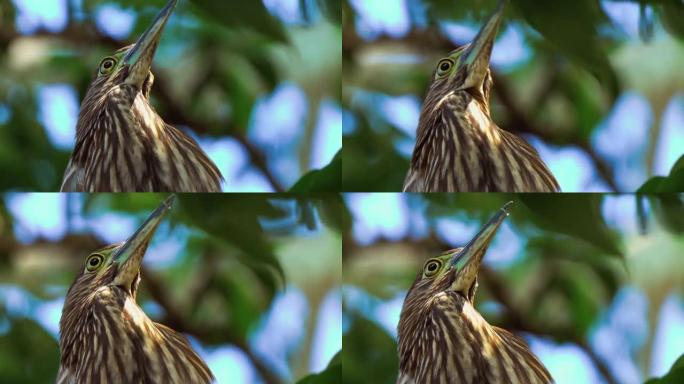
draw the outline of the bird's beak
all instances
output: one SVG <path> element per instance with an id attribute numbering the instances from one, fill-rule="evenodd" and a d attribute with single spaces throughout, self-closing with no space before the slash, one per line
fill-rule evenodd
<path id="1" fill-rule="evenodd" d="M 177 0 L 170 0 L 157 16 L 151 26 L 144 32 L 133 46 L 126 54 L 123 59 L 123 64 L 128 66 L 128 72 L 125 83 L 136 86 L 140 88 L 149 74 L 154 56 L 164 28 L 177 3 Z"/>
<path id="2" fill-rule="evenodd" d="M 449 263 L 458 274 L 457 280 L 459 285 L 464 288 L 470 287 L 475 280 L 484 255 L 490 243 L 503 221 L 509 214 L 508 210 L 513 203 L 509 201 L 489 220 L 475 237 L 459 252 L 454 255 Z"/>
<path id="3" fill-rule="evenodd" d="M 460 61 L 460 66 L 459 70 L 465 69 L 466 73 L 466 78 L 460 89 L 478 88 L 484 83 L 488 68 L 494 41 L 503 16 L 506 0 L 500 0 L 496 10 L 481 29 L 473 42 L 464 51 Z"/>
<path id="4" fill-rule="evenodd" d="M 114 278 L 113 285 L 121 286 L 128 290 L 136 281 L 145 252 L 153 235 L 159 224 L 171 207 L 175 199 L 175 195 L 171 195 L 163 201 L 160 205 L 145 221 L 130 238 L 127 239 L 118 249 L 112 257 L 114 263 L 118 265 L 116 277 Z"/>

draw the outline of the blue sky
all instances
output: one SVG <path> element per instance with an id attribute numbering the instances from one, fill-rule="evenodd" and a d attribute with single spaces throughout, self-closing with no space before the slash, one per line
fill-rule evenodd
<path id="1" fill-rule="evenodd" d="M 269 166 L 281 183 L 287 187 L 293 185 L 302 175 L 297 162 L 301 148 L 304 120 L 307 114 L 307 96 L 297 84 L 283 83 L 270 94 L 262 96 L 257 102 L 250 120 L 249 133 L 250 138 L 257 138 L 257 142 L 267 156 Z M 39 119 L 43 125 L 50 141 L 57 149 L 72 150 L 80 101 L 74 88 L 69 84 L 54 83 L 37 85 L 37 96 L 39 107 Z M 263 175 L 251 165 L 246 152 L 237 141 L 230 138 L 215 139 L 193 135 L 212 160 L 216 163 L 226 179 L 222 186 L 223 191 L 240 192 L 252 191 L 269 192 L 273 189 Z M 341 109 L 334 100 L 323 100 L 317 114 L 312 149 L 307 166 L 311 169 L 321 168 L 329 163 L 342 144 L 341 135 Z M 20 32 L 30 34 L 43 27 L 57 33 L 66 26 L 66 0 L 13 0 L 18 10 L 16 21 Z M 135 22 L 136 13 L 112 3 L 97 7 L 94 21 L 102 31 L 118 39 L 128 38 Z M 287 23 L 295 25 L 302 22 L 299 11 L 299 0 L 269 0 L 264 2 L 270 11 Z M 182 50 L 165 50 L 165 44 L 162 39 L 159 53 L 174 53 L 168 59 L 172 61 L 183 54 Z M 170 24 L 179 23 L 182 14 L 171 20 Z M 77 5 L 77 11 L 81 6 L 81 0 L 68 0 Z"/>
<path id="2" fill-rule="evenodd" d="M 589 336 L 589 342 L 599 355 L 604 358 L 622 383 L 639 383 L 649 377 L 665 374 L 674 362 L 684 351 L 681 341 L 684 337 L 684 299 L 676 292 L 671 292 L 659 310 L 655 328 L 654 348 L 650 358 L 652 370 L 644 375 L 639 370 L 634 357 L 643 345 L 650 329 L 647 319 L 649 301 L 639 288 L 628 283 L 620 289 L 610 306 L 603 309 Z M 357 194 L 344 195 L 353 216 L 353 236 L 360 245 L 368 245 L 382 238 L 390 241 L 405 238 L 424 239 L 432 228 L 442 240 L 455 247 L 464 245 L 479 229 L 480 223 L 462 216 L 438 219 L 429 224 L 424 217 L 427 205 L 424 200 L 400 194 Z M 559 384 L 597 383 L 599 377 L 585 354 L 575 345 L 557 343 L 549 339 L 527 336 L 527 340 L 536 354 L 541 358 Z M 406 291 L 398 291 L 392 299 L 383 301 L 357 287 L 345 286 L 343 290 L 345 299 L 349 306 L 358 310 L 370 319 L 378 323 L 395 338 L 401 308 Z M 525 245 L 523 238 L 506 222 L 491 244 L 484 262 L 493 269 L 509 267 L 522 257 Z M 632 195 L 607 196 L 601 209 L 608 225 L 614 228 L 627 237 L 638 237 L 638 228 L 635 199 Z"/>
<path id="3" fill-rule="evenodd" d="M 310 310 L 307 298 L 299 288 L 290 284 L 283 292 L 278 293 L 268 312 L 264 315 L 248 341 L 259 355 L 285 377 L 291 377 L 289 362 L 293 352 L 302 346 L 305 327 L 314 326 L 314 335 L 311 359 L 307 365 L 313 372 L 322 370 L 336 352 L 341 349 L 341 300 L 339 291 L 335 290 L 327 293 L 318 313 L 314 317 L 316 324 L 302 324 L 302 320 Z M 129 236 L 145 217 L 114 213 L 107 213 L 82 216 L 83 204 L 82 195 L 55 194 L 11 194 L 6 196 L 7 208 L 15 219 L 13 230 L 18 240 L 28 245 L 38 238 L 59 241 L 67 232 L 92 233 L 107 242 L 120 242 Z M 57 339 L 63 296 L 51 301 L 41 301 L 20 287 L 0 283 L 0 299 L 12 315 L 31 318 L 37 321 Z M 255 383 L 255 373 L 242 352 L 232 346 L 206 347 L 195 341 L 195 345 L 217 377 L 219 383 Z M 152 269 L 168 267 L 178 262 L 181 253 L 185 247 L 191 230 L 180 224 L 171 229 L 167 223 L 162 223 L 146 254 L 145 265 Z M 150 303 L 142 303 L 149 315 L 159 308 Z M 72 210 L 72 222 L 66 222 L 66 210 L 69 205 Z M 63 295 L 65 291 L 60 289 L 59 294 Z M 73 199 L 67 205 L 67 198 Z M 0 324 L 0 333 L 4 325 Z"/>
<path id="4" fill-rule="evenodd" d="M 616 179 L 621 190 L 626 191 L 636 190 L 646 179 L 645 161 L 648 127 L 653 121 L 653 112 L 645 96 L 635 92 L 627 92 L 621 96 L 606 117 L 601 121 L 591 137 L 592 146 L 614 166 Z M 398 38 L 405 36 L 414 25 L 425 25 L 427 9 L 419 1 L 399 0 L 368 1 L 362 0 L 351 0 L 350 3 L 357 13 L 355 24 L 359 34 L 363 39 L 372 40 L 382 35 Z M 610 190 L 597 174 L 589 157 L 580 149 L 572 147 L 556 147 L 530 137 L 526 137 L 537 149 L 558 180 L 563 191 L 601 192 Z M 394 143 L 397 150 L 405 156 L 410 157 L 415 139 L 415 133 L 422 101 L 413 95 L 399 96 L 379 95 L 361 91 L 352 97 L 358 105 L 377 105 L 383 119 L 406 134 L 406 138 L 400 139 Z M 682 153 L 684 145 L 684 92 L 672 98 L 663 116 L 654 169 L 655 174 L 666 175 Z M 509 22 L 497 38 L 493 52 L 492 64 L 497 70 L 506 73 L 528 62 L 532 57 L 532 52 L 524 37 L 523 26 L 516 22 Z M 638 41 L 638 27 L 639 7 L 637 3 L 601 1 L 601 5 L 608 15 L 616 24 L 629 43 Z M 443 33 L 455 43 L 467 42 L 475 36 L 481 25 L 473 21 L 463 23 L 443 22 L 440 26 Z M 399 57 L 394 52 L 383 59 L 393 62 L 420 60 L 414 57 Z M 667 35 L 661 30 L 656 30 L 656 35 L 662 38 Z"/>

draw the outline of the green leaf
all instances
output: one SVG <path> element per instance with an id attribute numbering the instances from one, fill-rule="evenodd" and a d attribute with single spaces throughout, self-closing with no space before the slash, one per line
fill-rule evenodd
<path id="1" fill-rule="evenodd" d="M 322 192 L 334 192 L 341 191 L 342 155 L 342 150 L 340 149 L 329 164 L 320 170 L 313 170 L 304 175 L 289 191 L 291 193 L 297 193 L 304 194 Z"/>
<path id="2" fill-rule="evenodd" d="M 563 53 L 581 65 L 589 72 L 595 75 L 610 92 L 611 96 L 616 96 L 619 90 L 617 77 L 599 41 L 598 34 L 598 28 L 600 24 L 608 20 L 602 11 L 598 2 L 593 0 L 559 1 L 513 0 L 523 16 L 531 26 L 544 36 L 544 38 Z"/>
<path id="3" fill-rule="evenodd" d="M 352 324 L 343 339 L 344 348 L 342 352 L 342 367 L 345 384 L 364 384 L 368 383 L 381 384 L 394 384 L 398 370 L 397 344 L 392 337 L 375 323 L 364 318 L 357 314 L 352 314 Z"/>
<path id="4" fill-rule="evenodd" d="M 601 214 L 601 204 L 603 196 L 594 194 L 579 194 L 561 193 L 559 194 L 520 194 L 520 199 L 532 214 L 531 219 L 541 228 L 581 239 L 593 245 L 611 255 L 623 255 L 616 235 L 606 224 Z"/>
<path id="5" fill-rule="evenodd" d="M 59 351 L 57 341 L 33 320 L 14 318 L 5 318 L 4 309 L 0 307 L 0 322 L 9 326 L 9 332 L 0 332 L 0 376 L 3 382 L 20 384 L 27 383 L 46 383 L 53 382 L 57 373 L 59 361 Z"/>
<path id="6" fill-rule="evenodd" d="M 677 0 L 661 0 L 662 6 L 655 8 L 661 20 L 663 25 L 668 32 L 674 36 L 678 37 L 680 39 L 684 39 L 684 24 L 681 22 L 684 18 L 684 3 Z"/>
<path id="7" fill-rule="evenodd" d="M 675 163 L 672 168 L 669 175 L 667 177 L 659 176 L 654 177 L 646 181 L 637 191 L 637 193 L 642 193 L 646 194 L 651 193 L 671 193 L 684 192 L 684 155 L 682 155 Z"/>
<path id="8" fill-rule="evenodd" d="M 216 0 L 190 0 L 195 4 L 202 14 L 221 23 L 226 26 L 233 29 L 240 29 L 247 28 L 280 42 L 287 43 L 288 39 L 285 29 L 281 23 L 267 11 L 262 1 Z"/>
<path id="9" fill-rule="evenodd" d="M 675 234 L 679 234 L 684 233 L 684 195 L 677 193 L 656 193 L 658 194 L 638 195 L 635 198 L 640 199 L 647 198 L 654 216 L 665 229 Z"/>
<path id="10" fill-rule="evenodd" d="M 199 198 L 190 194 L 178 196 L 182 206 L 182 216 L 194 225 L 202 229 L 207 233 L 225 241 L 245 253 L 241 261 L 253 268 L 255 273 L 264 273 L 263 267 L 268 266 L 276 270 L 279 276 L 284 279 L 284 273 L 280 264 L 274 253 L 272 245 L 268 241 L 259 222 L 259 218 L 270 218 L 282 216 L 286 213 L 271 205 L 265 195 L 245 194 L 234 194 L 227 198 L 222 194 L 206 194 Z"/>
<path id="11" fill-rule="evenodd" d="M 329 19 L 331 23 L 338 25 L 341 23 L 342 13 L 342 6 L 340 0 L 317 0 L 319 8 L 325 17 Z"/>
<path id="12" fill-rule="evenodd" d="M 668 373 L 660 378 L 654 378 L 649 380 L 644 383 L 647 384 L 677 384 L 684 383 L 684 353 L 676 361 Z"/>
<path id="13" fill-rule="evenodd" d="M 297 382 L 297 384 L 331 384 L 342 383 L 342 373 L 341 354 L 341 350 L 333 357 L 325 370 L 321 372 L 316 374 L 310 375 L 304 378 Z"/>

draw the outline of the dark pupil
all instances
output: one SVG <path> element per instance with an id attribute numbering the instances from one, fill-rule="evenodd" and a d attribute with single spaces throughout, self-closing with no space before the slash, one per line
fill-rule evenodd
<path id="1" fill-rule="evenodd" d="M 443 62 L 440 67 L 441 70 L 444 71 L 448 70 L 450 67 L 450 63 L 448 62 Z"/>
<path id="2" fill-rule="evenodd" d="M 436 263 L 432 263 L 428 266 L 428 270 L 431 272 L 436 270 L 437 266 L 437 264 Z"/>
<path id="3" fill-rule="evenodd" d="M 89 263 L 92 266 L 97 266 L 95 265 L 99 264 L 99 259 L 97 258 L 92 258 Z"/>

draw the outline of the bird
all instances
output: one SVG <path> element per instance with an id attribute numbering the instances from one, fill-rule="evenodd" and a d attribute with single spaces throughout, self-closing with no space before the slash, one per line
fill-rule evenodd
<path id="1" fill-rule="evenodd" d="M 102 59 L 81 104 L 76 129 L 76 142 L 64 174 L 60 191 L 65 192 L 219 192 L 223 178 L 218 168 L 200 147 L 195 140 L 180 130 L 166 123 L 149 102 L 154 79 L 151 69 L 152 62 L 165 26 L 175 7 L 178 0 L 170 0 L 159 13 L 151 25 L 134 44 L 119 49 L 112 55 Z"/>
<path id="2" fill-rule="evenodd" d="M 489 64 L 495 37 L 504 12 L 505 0 L 500 0 L 498 7 L 481 29 L 471 44 L 460 47 L 438 62 L 421 109 L 410 166 L 403 185 L 403 192 L 560 192 L 560 186 L 535 149 L 522 138 L 498 127 L 491 118 L 489 100 L 493 82 Z"/>
<path id="3" fill-rule="evenodd" d="M 136 293 L 141 280 L 140 269 L 144 255 L 157 227 L 171 207 L 174 199 L 171 194 L 126 241 L 94 251 L 86 257 L 81 269 L 67 293 L 59 325 L 60 365 L 56 382 L 60 384 L 97 383 L 212 383 L 215 377 L 206 364 L 193 349 L 183 335 L 166 326 L 153 322 L 136 303 Z"/>
<path id="4" fill-rule="evenodd" d="M 542 363 L 531 351 L 524 341 L 508 331 L 491 325 L 476 310 L 473 303 L 477 287 L 477 274 L 484 255 L 491 241 L 502 222 L 508 214 L 509 202 L 494 215 L 465 247 L 450 250 L 435 258 L 427 259 L 407 294 L 401 310 L 398 331 L 399 372 L 396 384 L 440 383 L 444 384 L 467 383 L 552 383 L 553 379 Z"/>

